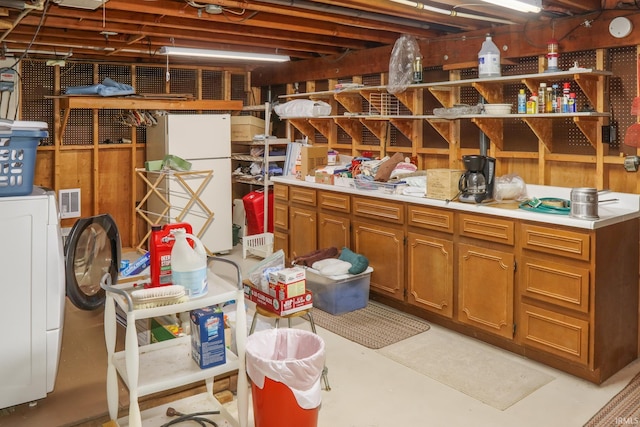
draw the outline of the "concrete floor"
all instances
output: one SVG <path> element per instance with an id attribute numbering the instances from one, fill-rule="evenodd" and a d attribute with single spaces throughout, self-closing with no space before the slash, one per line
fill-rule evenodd
<path id="1" fill-rule="evenodd" d="M 499 426 L 540 427 L 580 427 L 627 384 L 640 370 L 640 362 L 636 360 L 603 384 L 598 386 L 548 367 L 490 346 L 491 350 L 510 358 L 516 358 L 522 364 L 552 376 L 553 380 L 505 410 L 499 410 L 386 357 L 378 351 L 361 346 L 319 327 L 318 333 L 325 340 L 327 363 L 332 391 L 322 391 L 322 405 L 319 412 L 319 427 L 373 427 L 454 426 L 494 427 Z M 101 426 L 106 419 L 106 399 L 105 384 L 106 358 L 102 326 L 102 310 L 87 312 L 79 310 L 67 303 L 61 363 L 55 390 L 46 398 L 31 405 L 27 404 L 0 410 L 0 427 L 19 426 Z M 455 345 L 469 339 L 432 324 L 432 329 L 422 334 L 438 334 Z M 255 257 L 242 261 L 241 244 L 228 256 L 240 261 L 245 274 L 259 259 Z M 121 401 L 126 402 L 126 389 L 122 388 Z M 485 384 L 489 388 L 495 388 L 496 384 Z M 302 329 L 309 325 L 298 324 Z"/>

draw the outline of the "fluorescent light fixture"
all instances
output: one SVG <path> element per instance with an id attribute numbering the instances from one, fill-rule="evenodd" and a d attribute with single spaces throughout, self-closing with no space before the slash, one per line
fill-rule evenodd
<path id="1" fill-rule="evenodd" d="M 202 49 L 167 46 L 160 48 L 160 54 L 166 55 L 209 58 L 228 59 L 254 61 L 279 62 L 286 62 L 290 60 L 289 56 L 273 54 L 253 53 Z"/>
<path id="2" fill-rule="evenodd" d="M 542 9 L 541 0 L 482 0 L 485 2 L 523 12 L 539 13 Z"/>

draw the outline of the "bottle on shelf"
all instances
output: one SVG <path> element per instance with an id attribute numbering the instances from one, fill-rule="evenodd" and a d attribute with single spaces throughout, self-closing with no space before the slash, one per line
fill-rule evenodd
<path id="1" fill-rule="evenodd" d="M 563 85 L 562 98 L 562 113 L 568 113 L 570 112 L 569 108 L 570 88 L 570 83 L 564 83 Z"/>
<path id="2" fill-rule="evenodd" d="M 478 74 L 480 78 L 493 77 L 501 77 L 500 55 L 500 51 L 493 41 L 491 36 L 487 35 L 478 54 Z"/>
<path id="3" fill-rule="evenodd" d="M 555 39 L 550 39 L 548 42 L 548 51 L 546 56 L 547 58 L 547 67 L 546 72 L 554 72 L 559 71 L 558 64 L 558 55 L 559 57 L 558 48 L 558 41 Z"/>
<path id="4" fill-rule="evenodd" d="M 520 89 L 518 94 L 517 101 L 517 111 L 519 114 L 523 114 L 527 112 L 527 98 L 524 89 Z"/>
<path id="5" fill-rule="evenodd" d="M 207 254 L 204 246 L 198 238 L 191 234 L 185 232 L 184 229 L 178 229 L 174 231 L 175 242 L 171 251 L 171 258 L 172 278 L 173 284 L 183 286 L 187 295 L 191 298 L 196 298 L 206 295 L 208 291 L 207 268 Z M 194 247 L 192 248 L 187 239 L 193 241 Z"/>
<path id="6" fill-rule="evenodd" d="M 413 83 L 421 83 L 423 80 L 423 71 L 422 58 L 421 56 L 417 56 L 414 60 L 413 65 Z"/>
<path id="7" fill-rule="evenodd" d="M 536 95 L 532 95 L 527 103 L 526 112 L 528 114 L 535 114 L 539 111 L 537 106 L 538 102 L 538 98 Z"/>
<path id="8" fill-rule="evenodd" d="M 577 105 L 576 94 L 572 92 L 571 91 L 568 103 L 568 108 L 570 113 L 574 113 L 577 112 Z"/>
<path id="9" fill-rule="evenodd" d="M 545 101 L 545 113 L 552 113 L 553 111 L 553 89 L 552 87 L 548 87 L 546 88 Z"/>
<path id="10" fill-rule="evenodd" d="M 538 106 L 538 113 L 543 113 L 545 112 L 545 108 L 546 102 L 545 103 L 546 93 L 546 83 L 542 82 L 539 85 L 539 87 L 537 96 Z"/>
<path id="11" fill-rule="evenodd" d="M 559 89 L 559 85 L 557 84 L 553 84 L 552 87 L 552 92 L 553 90 L 552 97 L 552 108 L 554 113 L 561 113 L 562 97 L 560 96 Z"/>

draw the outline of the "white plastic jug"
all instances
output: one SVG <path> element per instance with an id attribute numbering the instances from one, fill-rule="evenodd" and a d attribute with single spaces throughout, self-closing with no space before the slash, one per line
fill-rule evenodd
<path id="1" fill-rule="evenodd" d="M 501 76 L 500 51 L 493 41 L 491 36 L 487 35 L 485 40 L 482 44 L 482 47 L 478 54 L 478 74 L 480 78 L 493 77 L 497 77 Z"/>
<path id="2" fill-rule="evenodd" d="M 188 296 L 194 298 L 206 295 L 208 291 L 207 268 L 207 255 L 204 246 L 198 238 L 191 234 L 187 233 L 182 229 L 178 229 L 174 231 L 175 241 L 171 253 L 172 284 L 183 286 Z M 189 243 L 188 239 L 192 240 L 195 245 L 193 249 Z"/>

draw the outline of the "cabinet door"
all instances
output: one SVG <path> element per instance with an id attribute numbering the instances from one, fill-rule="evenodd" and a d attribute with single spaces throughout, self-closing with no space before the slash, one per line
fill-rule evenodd
<path id="1" fill-rule="evenodd" d="M 274 225 L 276 228 L 280 228 L 284 230 L 288 230 L 288 208 L 287 204 L 280 201 L 276 200 L 274 204 Z"/>
<path id="2" fill-rule="evenodd" d="M 370 282 L 370 288 L 374 291 L 404 301 L 404 233 L 402 228 L 393 227 L 386 223 L 374 224 L 376 223 L 354 222 L 353 227 L 354 251 L 367 257 L 370 265 L 373 269 Z"/>
<path id="3" fill-rule="evenodd" d="M 336 215 L 324 213 L 320 213 L 318 220 L 318 232 L 319 248 L 335 247 L 339 249 L 345 247 L 350 248 L 351 242 L 350 235 L 351 227 L 351 223 L 349 218 L 345 216 Z"/>
<path id="4" fill-rule="evenodd" d="M 276 229 L 274 232 L 274 252 L 279 250 L 283 250 L 285 254 L 289 254 L 289 246 L 288 241 L 289 243 L 288 237 L 289 239 L 288 233 L 280 231 Z M 291 261 L 288 258 L 287 261 Z"/>
<path id="5" fill-rule="evenodd" d="M 447 240 L 416 233 L 408 233 L 407 259 L 408 289 L 408 302 L 424 309 L 440 314 L 449 318 L 453 317 L 453 281 L 454 259 L 453 244 L 452 240 Z"/>
<path id="6" fill-rule="evenodd" d="M 459 244 L 459 263 L 458 318 L 461 322 L 492 333 L 511 339 L 513 338 L 514 274 L 514 254 L 466 244 Z"/>
<path id="7" fill-rule="evenodd" d="M 316 230 L 317 224 L 317 216 L 316 211 L 295 206 L 289 208 L 289 224 L 290 228 L 289 237 L 289 258 L 293 259 L 299 256 L 307 254 L 318 249 L 317 242 L 317 234 Z"/>

